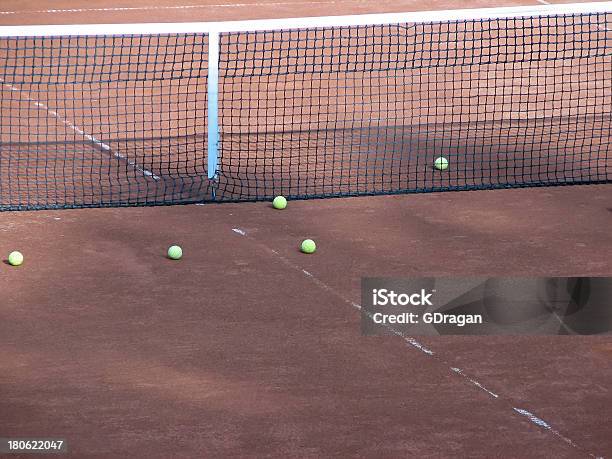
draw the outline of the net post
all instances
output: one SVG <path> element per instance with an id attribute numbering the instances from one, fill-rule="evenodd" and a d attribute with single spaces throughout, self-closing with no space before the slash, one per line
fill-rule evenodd
<path id="1" fill-rule="evenodd" d="M 219 74 L 219 31 L 211 30 L 208 36 L 208 68 L 207 91 L 208 151 L 208 179 L 213 180 L 217 179 L 218 163 L 219 131 L 219 124 L 218 117 L 219 113 L 218 98 Z M 213 184 L 213 197 L 215 197 L 215 187 Z"/>

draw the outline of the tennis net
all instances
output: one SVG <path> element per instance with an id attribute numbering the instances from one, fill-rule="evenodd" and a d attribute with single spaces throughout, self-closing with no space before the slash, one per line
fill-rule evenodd
<path id="1" fill-rule="evenodd" d="M 298 198 L 576 184 L 610 183 L 612 176 L 612 1 L 587 4 L 213 23 L 0 27 L 0 210 L 171 204 L 268 199 L 278 194 Z M 449 160 L 446 171 L 433 167 L 438 156 Z"/>

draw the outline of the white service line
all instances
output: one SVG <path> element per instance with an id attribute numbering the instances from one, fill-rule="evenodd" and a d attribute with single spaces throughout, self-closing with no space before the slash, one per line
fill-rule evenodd
<path id="1" fill-rule="evenodd" d="M 444 358 L 440 356 L 430 349 L 413 338 L 405 335 L 400 331 L 395 329 L 388 324 L 383 325 L 395 335 L 400 337 L 408 344 L 414 347 L 425 354 L 433 358 L 440 364 L 444 365 L 452 372 L 462 377 L 483 392 L 492 398 L 502 402 L 516 413 L 526 417 L 536 426 L 548 432 L 561 440 L 570 446 L 582 452 L 595 459 L 601 459 L 601 456 L 596 455 L 589 452 L 551 426 L 551 424 L 524 409 L 514 407 L 510 397 L 505 397 L 490 390 L 478 381 L 468 376 L 464 371 L 459 368 L 451 366 Z M 327 284 L 308 271 L 302 268 L 285 257 L 275 250 L 260 242 L 248 234 L 244 229 L 238 228 L 231 228 L 234 233 L 246 238 L 274 255 L 278 260 L 291 269 L 302 273 L 316 285 L 323 290 L 330 293 L 345 303 L 363 313 L 363 309 L 361 305 L 350 300 Z"/>
<path id="2" fill-rule="evenodd" d="M 224 3 L 200 5 L 160 6 L 121 7 L 82 8 L 57 9 L 35 10 L 5 11 L 0 11 L 0 15 L 33 14 L 56 14 L 77 13 L 100 12 L 115 12 L 138 11 L 175 10 L 186 10 L 216 8 L 234 8 L 255 7 L 278 6 L 307 5 L 331 5 L 339 3 L 368 3 L 372 0 L 330 0 L 326 1 L 306 1 L 284 2 L 264 2 L 242 3 L 231 3 L 233 4 Z"/>
<path id="3" fill-rule="evenodd" d="M 116 158 L 125 162 L 131 167 L 142 174 L 155 180 L 159 180 L 161 178 L 152 172 L 140 167 L 137 163 L 130 160 L 125 156 L 115 151 L 107 144 L 96 138 L 95 136 L 88 134 L 74 124 L 69 120 L 63 117 L 43 103 L 31 97 L 24 91 L 6 82 L 0 77 L 0 83 L 13 92 L 20 92 L 25 99 L 31 102 L 35 106 L 44 110 L 54 118 L 98 147 L 110 153 Z"/>
<path id="4" fill-rule="evenodd" d="M 516 412 L 527 418 L 534 424 L 548 431 L 562 440 L 571 446 L 579 449 L 581 448 L 577 445 L 570 439 L 565 436 L 555 429 L 548 423 L 542 419 L 536 416 L 530 412 L 524 409 L 517 408 L 513 408 Z M 599 459 L 603 457 L 594 455 L 589 453 L 590 456 Z"/>

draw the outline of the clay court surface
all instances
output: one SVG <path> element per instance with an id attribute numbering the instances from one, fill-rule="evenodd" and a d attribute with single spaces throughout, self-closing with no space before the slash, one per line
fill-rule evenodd
<path id="1" fill-rule="evenodd" d="M 67 439 L 71 457 L 498 457 L 612 457 L 612 340 L 608 337 L 424 337 L 414 340 L 360 335 L 360 277 L 459 276 L 612 276 L 612 185 L 599 185 L 294 201 L 281 213 L 266 203 L 218 204 L 160 207 L 0 213 L 0 254 L 21 249 L 27 260 L 19 269 L 0 263 L 0 437 L 57 437 Z M 306 1 L 245 4 L 153 4 L 141 1 L 118 5 L 93 0 L 81 6 L 72 2 L 2 2 L 0 23 L 11 24 L 198 21 L 501 6 L 493 2 L 436 2 Z M 179 263 L 165 259 L 166 247 L 180 243 L 186 255 Z M 298 252 L 301 239 L 315 238 L 319 250 L 312 256 Z"/>

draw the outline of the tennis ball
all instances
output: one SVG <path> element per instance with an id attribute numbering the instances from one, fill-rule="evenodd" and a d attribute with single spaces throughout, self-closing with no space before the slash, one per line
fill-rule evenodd
<path id="1" fill-rule="evenodd" d="M 314 253 L 316 250 L 316 245 L 314 241 L 310 239 L 307 239 L 302 242 L 301 246 L 301 250 L 303 253 L 310 254 Z"/>
<path id="2" fill-rule="evenodd" d="M 23 262 L 24 258 L 22 254 L 18 251 L 14 251 L 9 254 L 8 261 L 10 265 L 15 266 L 20 266 Z"/>
<path id="3" fill-rule="evenodd" d="M 447 159 L 443 157 L 439 157 L 435 159 L 434 164 L 435 168 L 442 171 L 447 169 L 449 165 L 449 163 Z"/>
<path id="4" fill-rule="evenodd" d="M 280 210 L 285 209 L 287 205 L 287 201 L 285 197 L 281 196 L 276 196 L 273 201 L 273 207 Z"/>
<path id="5" fill-rule="evenodd" d="M 168 258 L 169 258 L 173 260 L 177 260 L 181 259 L 182 255 L 182 250 L 180 246 L 174 245 L 170 247 L 169 246 L 168 253 L 167 252 Z"/>

